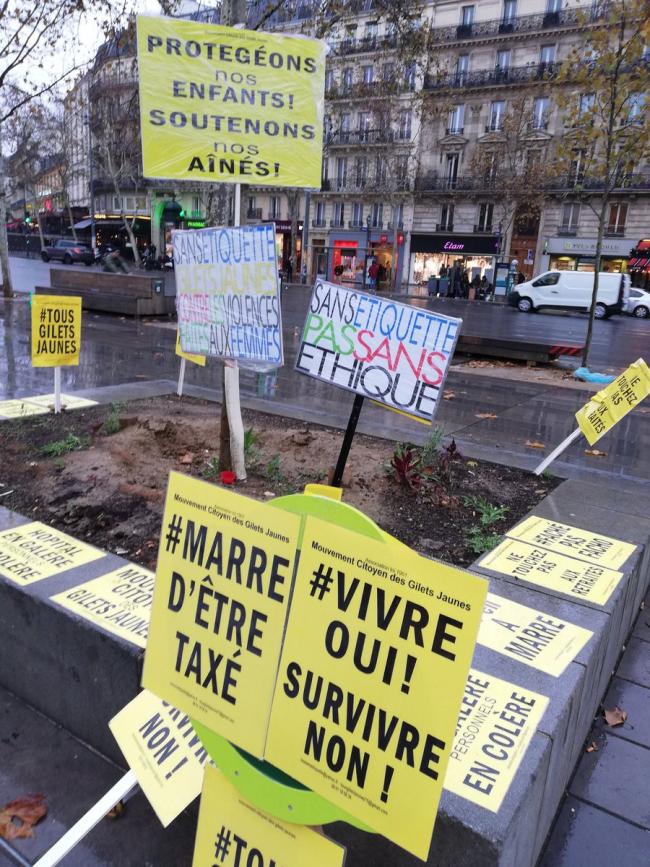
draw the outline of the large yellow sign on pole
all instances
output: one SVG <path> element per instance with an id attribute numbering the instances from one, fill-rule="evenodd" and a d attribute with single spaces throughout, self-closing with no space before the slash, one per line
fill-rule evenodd
<path id="1" fill-rule="evenodd" d="M 400 544 L 375 542 L 313 518 L 307 518 L 270 721 L 266 758 L 291 776 L 417 856 L 426 858 L 485 597 L 488 582 L 467 573 L 420 557 Z"/>
<path id="2" fill-rule="evenodd" d="M 144 175 L 148 177 L 182 179 L 194 182 L 239 182 L 280 187 L 305 187 L 320 188 L 324 93 L 325 43 L 315 40 L 167 18 L 139 16 L 137 29 L 141 122 Z"/>
<path id="3" fill-rule="evenodd" d="M 576 419 L 581 430 L 590 445 L 594 444 L 642 400 L 650 394 L 650 369 L 643 359 L 638 359 L 610 384 L 595 394 L 576 414 Z"/>

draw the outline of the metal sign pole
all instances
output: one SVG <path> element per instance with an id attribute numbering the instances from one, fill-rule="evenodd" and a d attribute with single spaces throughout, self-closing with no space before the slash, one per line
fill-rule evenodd
<path id="1" fill-rule="evenodd" d="M 342 487 L 342 480 L 360 414 L 365 398 L 361 395 L 356 395 L 354 401 L 336 466 L 331 483 L 333 487 Z"/>

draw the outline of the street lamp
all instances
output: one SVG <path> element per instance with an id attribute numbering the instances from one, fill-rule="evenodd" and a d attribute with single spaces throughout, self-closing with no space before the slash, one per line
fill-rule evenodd
<path id="1" fill-rule="evenodd" d="M 369 264 L 368 262 L 369 258 L 370 246 L 371 220 L 370 215 L 367 215 L 365 223 L 366 225 L 366 244 L 364 261 L 363 284 L 363 289 L 365 292 L 366 288 L 367 276 Z"/>

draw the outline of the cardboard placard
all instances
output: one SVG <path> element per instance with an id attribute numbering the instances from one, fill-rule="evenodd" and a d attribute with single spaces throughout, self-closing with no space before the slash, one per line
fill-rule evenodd
<path id="1" fill-rule="evenodd" d="M 51 597 L 54 602 L 107 631 L 142 648 L 146 647 L 155 580 L 154 574 L 138 566 L 128 564 L 106 574 L 78 585 Z"/>
<path id="2" fill-rule="evenodd" d="M 32 337 L 31 345 L 32 365 L 37 367 L 78 365 L 80 352 L 82 304 L 81 297 L 45 295 L 34 294 L 31 303 L 31 315 Z"/>
<path id="3" fill-rule="evenodd" d="M 97 401 L 73 395 L 61 394 L 61 401 L 62 409 L 70 409 L 85 408 L 97 405 Z M 42 396 L 31 397 L 24 399 L 31 403 L 51 409 L 54 408 L 55 394 L 40 395 Z"/>
<path id="4" fill-rule="evenodd" d="M 473 669 L 469 673 L 464 693 L 450 760 L 444 782 L 445 789 L 493 812 L 498 812 L 529 744 L 540 723 L 549 701 L 547 697 Z"/>
<path id="5" fill-rule="evenodd" d="M 104 553 L 54 528 L 39 522 L 30 522 L 0 532 L 0 573 L 13 582 L 22 586 L 59 574 L 89 563 L 103 557 Z"/>
<path id="6" fill-rule="evenodd" d="M 604 606 L 623 576 L 622 572 L 582 561 L 513 539 L 507 539 L 480 560 L 480 566 L 523 580 L 527 582 L 563 593 L 574 599 L 584 600 Z"/>
<path id="7" fill-rule="evenodd" d="M 283 362 L 282 331 L 274 225 L 269 224 L 194 230 L 177 230 L 172 232 L 177 298 L 178 329 L 182 351 L 271 366 L 280 366 Z"/>
<path id="8" fill-rule="evenodd" d="M 175 18 L 137 16 L 137 30 L 143 169 L 145 177 L 180 179 L 196 182 L 244 183 L 280 187 L 321 187 L 325 57 L 325 41 L 228 27 Z"/>
<path id="9" fill-rule="evenodd" d="M 109 726 L 138 782 L 161 822 L 165 827 L 200 794 L 203 778 L 203 769 L 209 757 L 194 730 L 188 716 L 145 689 L 111 720 Z"/>
<path id="10" fill-rule="evenodd" d="M 0 402 L 0 417 L 5 419 L 20 418 L 35 415 L 40 415 L 48 412 L 47 407 L 38 405 L 27 399 L 22 399 L 18 398 Z"/>
<path id="11" fill-rule="evenodd" d="M 444 316 L 419 307 L 413 307 L 334 284 L 316 281 L 296 361 L 297 371 L 422 419 L 431 420 L 435 413 L 463 320 Z"/>
<path id="12" fill-rule="evenodd" d="M 476 576 L 420 557 L 399 543 L 378 543 L 318 520 L 307 517 L 269 728 L 266 758 L 294 778 L 417 856 L 426 859 L 462 695 L 473 651 L 488 583 Z"/>
<path id="13" fill-rule="evenodd" d="M 300 521 L 298 517 L 207 483 L 173 472 L 169 479 L 158 560 L 151 623 L 144 664 L 143 686 L 188 713 L 191 717 L 256 756 L 262 757 L 290 592 Z"/>
<path id="14" fill-rule="evenodd" d="M 492 593 L 488 593 L 485 603 L 478 636 L 479 643 L 503 655 L 556 677 L 560 676 L 593 635 L 591 631 L 564 620 L 533 609 Z"/>
<path id="15" fill-rule="evenodd" d="M 263 812 L 245 800 L 216 768 L 209 766 L 205 772 L 193 862 L 193 867 L 343 867 L 346 849 L 306 826 L 285 823 Z"/>
<path id="16" fill-rule="evenodd" d="M 590 445 L 594 444 L 631 410 L 646 397 L 650 394 L 650 369 L 643 359 L 638 359 L 610 384 L 595 394 L 576 414 L 576 419 L 581 430 Z"/>
<path id="17" fill-rule="evenodd" d="M 203 367 L 206 365 L 206 360 L 205 356 L 196 354 L 187 353 L 182 350 L 180 340 L 180 333 L 177 329 L 176 336 L 175 354 L 180 357 L 186 359 L 186 360 Z"/>
<path id="18" fill-rule="evenodd" d="M 563 523 L 535 516 L 531 516 L 507 532 L 507 536 L 538 546 L 557 553 L 562 553 L 586 562 L 604 566 L 610 569 L 619 570 L 636 550 L 636 545 L 607 536 L 580 529 Z"/>

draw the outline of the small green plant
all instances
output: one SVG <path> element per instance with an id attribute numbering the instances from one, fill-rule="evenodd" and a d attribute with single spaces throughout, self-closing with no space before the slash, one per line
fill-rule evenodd
<path id="1" fill-rule="evenodd" d="M 442 427 L 436 426 L 431 433 L 424 445 L 420 451 L 420 462 L 423 468 L 433 467 L 439 458 L 439 453 L 442 446 L 442 441 L 444 437 L 444 433 Z"/>
<path id="2" fill-rule="evenodd" d="M 246 465 L 252 468 L 258 465 L 261 459 L 261 453 L 258 447 L 259 441 L 259 434 L 252 428 L 247 428 L 244 433 L 244 455 Z"/>
<path id="3" fill-rule="evenodd" d="M 551 470 L 547 469 L 542 472 L 542 478 L 546 479 L 547 480 L 553 479 L 555 478 L 554 474 Z"/>
<path id="4" fill-rule="evenodd" d="M 220 478 L 219 462 L 217 457 L 213 457 L 208 461 L 201 471 L 201 474 L 205 479 L 215 481 Z"/>
<path id="5" fill-rule="evenodd" d="M 422 481 L 422 476 L 420 471 L 421 461 L 419 450 L 411 445 L 403 443 L 397 443 L 394 450 L 392 458 L 386 467 L 387 473 L 398 481 L 400 484 L 413 490 L 417 489 L 420 485 Z"/>
<path id="6" fill-rule="evenodd" d="M 110 404 L 109 411 L 102 427 L 102 432 L 108 436 L 117 433 L 121 428 L 120 414 L 125 408 L 126 404 L 122 402 Z"/>
<path id="7" fill-rule="evenodd" d="M 90 439 L 87 435 L 81 438 L 69 431 L 65 439 L 52 442 L 42 447 L 39 452 L 44 456 L 59 458 L 68 453 L 88 447 L 90 443 Z"/>
<path id="8" fill-rule="evenodd" d="M 472 495 L 464 497 L 463 501 L 465 506 L 478 513 L 481 526 L 488 527 L 504 519 L 509 509 L 504 506 L 496 506 L 487 501 L 484 497 Z"/>
<path id="9" fill-rule="evenodd" d="M 497 534 L 484 531 L 483 527 L 477 525 L 472 527 L 467 531 L 465 536 L 468 547 L 476 554 L 482 554 L 492 550 L 500 543 L 502 537 Z"/>
<path id="10" fill-rule="evenodd" d="M 281 483 L 284 479 L 280 465 L 280 455 L 274 455 L 267 464 L 262 473 L 263 477 L 269 482 L 277 484 Z"/>

